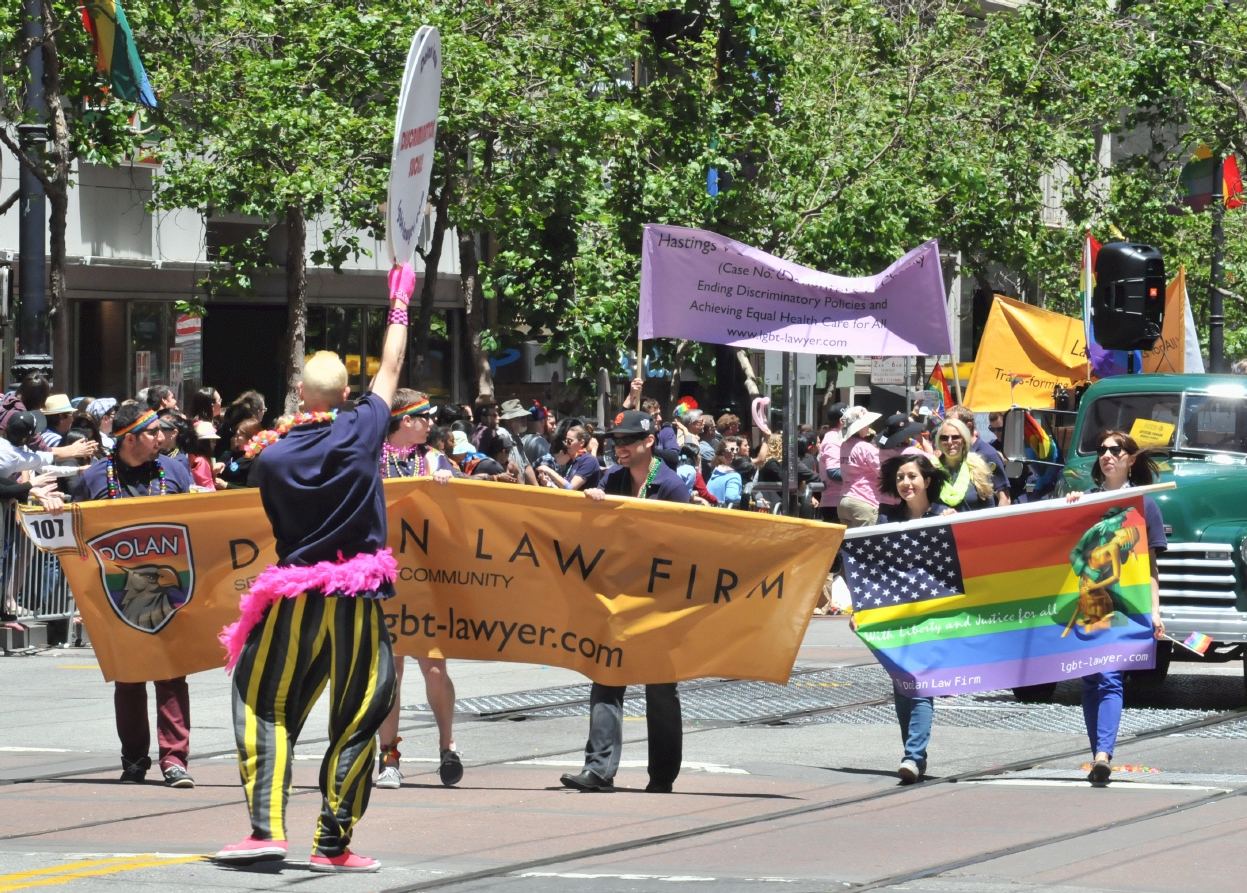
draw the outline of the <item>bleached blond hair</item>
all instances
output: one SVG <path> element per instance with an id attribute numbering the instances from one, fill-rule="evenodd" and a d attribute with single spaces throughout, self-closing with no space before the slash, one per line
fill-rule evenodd
<path id="1" fill-rule="evenodd" d="M 342 402 L 342 390 L 348 385 L 348 374 L 345 365 L 336 353 L 331 351 L 317 351 L 305 364 L 302 377 L 304 402 L 325 402 L 331 407 L 335 407 Z"/>

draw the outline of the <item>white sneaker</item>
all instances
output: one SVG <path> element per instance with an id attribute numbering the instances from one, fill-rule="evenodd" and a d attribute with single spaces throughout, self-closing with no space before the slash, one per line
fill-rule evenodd
<path id="1" fill-rule="evenodd" d="M 403 776 L 398 766 L 390 765 L 386 765 L 382 769 L 374 783 L 374 788 L 389 789 L 397 789 L 401 787 Z"/>
<path id="2" fill-rule="evenodd" d="M 903 785 L 913 784 L 920 778 L 920 772 L 918 766 L 913 760 L 904 760 L 900 766 L 897 773 Z"/>

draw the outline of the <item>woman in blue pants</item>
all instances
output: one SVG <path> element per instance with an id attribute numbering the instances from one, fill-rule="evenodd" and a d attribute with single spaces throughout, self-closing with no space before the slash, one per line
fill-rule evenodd
<path id="1" fill-rule="evenodd" d="M 1083 712 L 1094 760 L 1088 779 L 1093 785 L 1105 785 L 1111 776 L 1111 762 L 1115 747 L 1123 706 L 1123 671 L 1108 671 L 1083 677 Z M 1092 478 L 1098 486 L 1090 492 L 1109 491 L 1154 483 L 1156 466 L 1130 435 L 1120 431 L 1106 430 L 1097 437 L 1097 462 L 1092 470 Z M 1149 550 L 1154 634 L 1158 641 L 1165 634 L 1160 612 L 1157 555 L 1167 547 L 1163 518 L 1155 502 L 1145 494 L 1143 500 Z M 1109 616 L 1083 619 L 1093 625 L 1111 623 L 1112 602 L 1105 606 Z M 1079 494 L 1071 494 L 1067 499 L 1071 502 L 1078 500 Z"/>

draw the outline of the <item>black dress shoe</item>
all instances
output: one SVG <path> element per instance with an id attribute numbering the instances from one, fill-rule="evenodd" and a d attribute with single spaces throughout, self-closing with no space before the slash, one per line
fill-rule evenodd
<path id="1" fill-rule="evenodd" d="M 651 780 L 647 785 L 645 790 L 649 793 L 672 793 L 673 787 L 672 783 L 659 783 Z"/>
<path id="2" fill-rule="evenodd" d="M 589 770 L 584 770 L 577 775 L 567 774 L 562 775 L 560 780 L 564 786 L 584 792 L 614 792 L 613 779 L 603 779 L 595 773 Z"/>

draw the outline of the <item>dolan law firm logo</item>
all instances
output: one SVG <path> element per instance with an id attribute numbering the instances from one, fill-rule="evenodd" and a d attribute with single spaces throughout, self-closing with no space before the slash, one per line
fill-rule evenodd
<path id="1" fill-rule="evenodd" d="M 153 634 L 159 632 L 192 597 L 194 584 L 194 568 L 187 528 L 182 524 L 157 523 L 130 526 L 103 534 L 87 542 L 100 564 L 102 579 L 112 607 L 119 618 L 134 629 Z"/>

